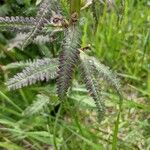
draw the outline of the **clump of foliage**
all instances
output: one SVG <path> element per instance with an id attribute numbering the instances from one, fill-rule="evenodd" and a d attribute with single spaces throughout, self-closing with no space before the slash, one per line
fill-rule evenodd
<path id="1" fill-rule="evenodd" d="M 38 23 L 32 24 L 38 19 L 36 14 L 40 10 L 43 0 L 10 0 L 12 1 L 0 0 L 0 7 L 1 25 L 0 30 L 0 83 L 1 87 L 0 92 L 0 149 L 16 150 L 27 149 L 35 150 L 60 149 L 72 150 L 77 149 L 92 149 L 96 150 L 103 149 L 111 149 L 112 145 L 114 150 L 119 149 L 125 150 L 146 149 L 150 149 L 150 123 L 149 119 L 150 105 L 150 69 L 149 65 L 150 59 L 150 40 L 150 18 L 149 16 L 150 4 L 148 0 L 143 0 L 139 1 L 135 0 L 81 0 L 80 14 L 74 26 L 78 32 L 78 39 L 78 43 L 79 55 L 77 55 L 78 60 L 76 64 L 73 68 L 71 80 L 67 77 L 71 83 L 66 93 L 58 96 L 58 76 L 60 72 L 60 60 L 64 61 L 59 57 L 62 53 L 63 47 L 68 47 L 64 39 L 72 28 L 70 22 L 71 15 L 70 6 L 71 1 L 67 0 L 51 1 L 50 12 L 42 18 L 46 18 L 43 25 L 39 22 L 42 27 L 35 31 L 36 35 L 28 39 L 29 35 L 34 35 L 32 31 Z M 116 116 L 119 100 L 118 95 L 111 90 L 116 89 L 120 96 L 120 89 L 116 88 L 118 80 L 112 80 L 115 76 L 107 66 L 111 66 L 112 69 L 117 71 L 123 85 L 124 99 L 123 111 L 121 113 L 121 118 L 116 120 Z M 98 105 L 106 112 L 100 114 L 96 106 L 92 98 L 96 99 L 99 97 Z M 88 97 L 89 89 L 95 85 L 95 94 Z M 103 120 L 100 125 L 97 121 L 95 110 L 98 111 L 99 120 Z M 9 91 L 4 83 L 6 82 L 11 91 Z M 3 20 L 12 19 L 11 23 Z M 113 88 L 107 87 L 110 82 Z M 23 21 L 17 23 L 17 19 Z M 93 81 L 87 84 L 87 80 Z M 116 127 L 113 133 L 114 123 Z M 99 60 L 104 63 L 100 64 Z M 9 81 L 10 78 L 14 80 Z M 26 24 L 23 20 L 27 21 Z"/>
<path id="2" fill-rule="evenodd" d="M 102 93 L 102 87 L 101 89 L 100 79 L 104 80 L 115 88 L 119 95 L 121 95 L 121 89 L 119 81 L 114 73 L 106 66 L 100 63 L 95 57 L 89 56 L 85 53 L 91 48 L 87 47 L 81 47 L 82 27 L 80 22 L 81 10 L 81 0 L 71 0 L 69 3 L 70 7 L 70 11 L 68 16 L 64 16 L 61 7 L 61 2 L 53 0 L 43 0 L 40 5 L 37 13 L 36 17 L 24 17 L 20 16 L 12 17 L 0 17 L 0 29 L 3 30 L 8 31 L 8 30 L 21 33 L 15 40 L 21 49 L 25 49 L 25 47 L 33 41 L 44 42 L 48 42 L 55 35 L 59 34 L 60 32 L 63 33 L 63 40 L 61 43 L 61 49 L 58 55 L 58 58 L 45 58 L 34 60 L 31 62 L 24 63 L 22 62 L 13 64 L 20 66 L 25 66 L 22 72 L 18 73 L 14 77 L 9 79 L 6 84 L 10 90 L 14 90 L 30 85 L 34 84 L 38 81 L 48 81 L 52 79 L 56 79 L 57 89 L 58 98 L 60 102 L 66 99 L 69 88 L 71 87 L 75 70 L 78 69 L 89 93 L 94 100 L 98 111 L 98 118 L 100 122 L 103 119 L 105 110 L 105 104 L 104 99 Z M 28 108 L 26 112 L 34 113 L 36 106 L 40 105 L 40 101 L 37 101 Z M 41 109 L 43 108 L 44 104 L 47 105 L 47 99 L 45 103 L 41 103 Z M 93 4 L 92 11 L 95 4 L 93 0 L 92 6 Z M 97 19 L 96 15 L 93 16 L 98 20 Z M 18 41 L 21 37 L 21 39 L 18 43 Z"/>

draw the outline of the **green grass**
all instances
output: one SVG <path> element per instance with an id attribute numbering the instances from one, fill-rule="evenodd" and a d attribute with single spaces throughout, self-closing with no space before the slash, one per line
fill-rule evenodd
<path id="1" fill-rule="evenodd" d="M 119 0 L 117 0 L 117 5 L 120 12 L 119 17 L 119 21 L 115 11 L 108 12 L 106 7 L 104 7 L 97 29 L 93 33 L 93 18 L 89 9 L 85 10 L 81 16 L 85 16 L 83 29 L 82 46 L 91 45 L 92 49 L 92 55 L 94 55 L 102 62 L 117 72 L 121 80 L 124 98 L 123 102 L 122 111 L 120 115 L 120 121 L 116 122 L 119 110 L 119 99 L 117 95 L 109 89 L 106 94 L 105 92 L 107 111 L 104 121 L 100 124 L 97 122 L 95 105 L 91 102 L 91 98 L 87 97 L 87 92 L 84 87 L 79 85 L 74 80 L 74 87 L 70 96 L 59 108 L 58 113 L 52 112 L 54 107 L 50 105 L 41 112 L 31 117 L 26 117 L 22 115 L 27 106 L 34 101 L 39 90 L 46 95 L 51 94 L 55 102 L 57 96 L 53 95 L 54 87 L 53 81 L 50 85 L 43 83 L 16 91 L 8 92 L 4 84 L 8 77 L 15 73 L 17 70 L 0 71 L 0 147 L 1 147 L 7 150 L 23 150 L 27 149 L 38 150 L 47 150 L 53 148 L 57 150 L 59 149 L 66 150 L 74 150 L 78 149 L 85 150 L 103 150 L 107 149 L 138 150 L 150 150 L 150 119 L 149 115 L 150 111 L 150 32 L 150 0 L 144 0 L 139 1 L 133 0 L 126 0 L 124 6 L 121 6 Z M 22 52 L 18 52 L 18 50 L 6 52 L 3 39 L 0 45 L 0 65 L 5 65 L 13 61 L 29 58 L 41 57 L 42 55 L 37 46 L 33 45 L 28 47 L 26 51 Z M 27 14 L 32 14 L 35 9 L 29 0 L 25 0 L 24 12 L 30 9 Z M 5 39 L 9 38 L 9 34 L 4 33 L 1 37 Z M 19 13 L 12 9 L 10 14 L 19 15 Z M 17 6 L 20 13 L 21 10 L 20 6 L 16 5 Z M 8 2 L 4 5 L 8 5 L 12 8 Z M 118 131 L 118 138 L 115 137 Z M 11 2 L 15 4 L 15 1 Z M 116 128 L 114 129 L 116 123 Z"/>

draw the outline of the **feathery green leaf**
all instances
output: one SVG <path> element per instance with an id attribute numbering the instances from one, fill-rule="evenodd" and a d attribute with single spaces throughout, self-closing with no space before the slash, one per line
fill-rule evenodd
<path id="1" fill-rule="evenodd" d="M 17 32 L 17 31 L 20 32 L 27 32 L 31 31 L 34 27 L 36 23 L 36 19 L 32 17 L 25 17 L 19 16 L 13 17 L 13 16 L 11 17 L 0 17 L 0 30 L 8 31 L 9 30 Z"/>
<path id="2" fill-rule="evenodd" d="M 87 89 L 89 92 L 89 93 L 94 100 L 97 108 L 98 110 L 98 118 L 100 122 L 103 118 L 105 113 L 105 106 L 103 98 L 103 95 L 101 94 L 101 90 L 98 84 L 98 81 L 96 79 L 92 70 L 92 66 L 90 65 L 89 65 L 88 61 L 89 61 L 88 57 L 90 57 L 85 54 L 85 53 L 81 51 L 80 54 L 80 58 L 81 62 L 80 67 L 81 75 L 82 75 L 86 85 Z"/>
<path id="3" fill-rule="evenodd" d="M 27 67 L 20 73 L 19 73 L 12 78 L 9 79 L 6 84 L 7 84 L 8 88 L 13 90 L 17 89 L 30 85 L 34 84 L 38 81 L 42 81 L 44 80 L 48 81 L 50 79 L 55 79 L 57 77 L 58 65 L 58 59 L 53 59 L 46 58 L 42 59 L 39 59 Z"/>
<path id="4" fill-rule="evenodd" d="M 38 12 L 37 13 L 36 20 L 36 24 L 35 26 L 28 36 L 23 43 L 22 48 L 23 50 L 25 46 L 29 43 L 30 43 L 31 40 L 34 39 L 43 28 L 45 25 L 46 24 L 50 22 L 46 19 L 46 17 L 50 11 L 51 10 L 50 7 L 51 9 L 51 4 L 49 0 L 44 0 L 41 4 Z"/>
<path id="5" fill-rule="evenodd" d="M 59 67 L 57 83 L 57 89 L 58 95 L 61 100 L 66 96 L 66 92 L 67 92 L 69 87 L 71 84 L 71 82 L 73 74 L 75 67 L 77 64 L 79 60 L 79 49 L 78 51 L 80 40 L 80 34 L 79 30 L 77 26 L 72 26 L 67 29 L 66 29 L 65 33 L 65 37 L 62 46 L 62 51 L 60 52 L 59 59 Z"/>
<path id="6" fill-rule="evenodd" d="M 27 116 L 31 116 L 38 113 L 42 111 L 44 107 L 46 107 L 50 101 L 49 97 L 45 95 L 42 94 L 38 94 L 36 100 L 29 106 L 24 110 L 23 115 Z"/>
<path id="7" fill-rule="evenodd" d="M 90 64 L 92 67 L 93 72 L 95 72 L 97 76 L 97 77 L 105 79 L 103 80 L 108 82 L 107 83 L 113 86 L 117 91 L 120 95 L 122 95 L 121 92 L 121 86 L 120 82 L 115 73 L 112 72 L 108 66 L 106 66 L 98 61 L 96 58 L 92 57 L 88 57 L 89 66 Z"/>

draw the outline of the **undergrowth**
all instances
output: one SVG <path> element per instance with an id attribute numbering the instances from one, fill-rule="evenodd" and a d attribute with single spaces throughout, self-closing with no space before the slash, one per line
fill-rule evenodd
<path id="1" fill-rule="evenodd" d="M 132 7 L 138 8 L 140 4 L 135 2 L 130 3 L 122 1 L 86 1 L 74 0 L 68 1 L 45 0 L 41 1 L 37 1 L 36 5 L 31 1 L 19 2 L 15 7 L 24 7 L 24 12 L 28 10 L 28 13 L 24 14 L 21 12 L 16 15 L 12 3 L 5 3 L 1 6 L 7 11 L 2 13 L 1 12 L 0 25 L 2 44 L 0 44 L 1 72 L 1 88 L 0 92 L 1 102 L 1 122 L 0 133 L 5 136 L 1 138 L 0 146 L 7 149 L 109 149 L 138 149 L 143 147 L 127 139 L 130 135 L 124 136 L 124 124 L 128 122 L 125 117 L 128 110 L 133 109 L 139 109 L 145 112 L 149 112 L 149 106 L 135 101 L 130 101 L 125 98 L 123 107 L 122 104 L 123 95 L 121 91 L 125 91 L 124 98 L 128 93 L 128 88 L 126 89 L 127 82 L 133 90 L 134 89 L 145 95 L 145 97 L 149 97 L 149 77 L 147 84 L 147 90 L 144 91 L 135 86 L 135 83 L 142 79 L 140 75 L 141 69 L 145 69 L 149 73 L 148 69 L 143 67 L 148 61 L 147 55 L 149 33 L 144 30 L 145 37 L 144 41 L 140 41 L 143 35 L 134 34 L 134 32 L 129 33 L 135 25 L 130 18 L 133 18 L 135 12 L 130 12 Z M 116 73 L 113 73 L 107 65 L 118 71 L 118 76 L 123 77 L 126 84 L 122 89 Z M 143 0 L 142 6 L 148 9 L 149 5 Z M 137 53 L 135 52 L 141 44 L 143 49 Z M 143 18 L 143 22 L 138 22 L 139 25 L 144 22 L 147 27 L 149 24 L 149 20 L 145 23 Z M 144 146 L 148 147 L 148 140 L 145 140 Z M 133 48 L 133 52 L 126 52 L 126 50 Z M 105 129 L 111 128 L 112 131 L 115 124 L 115 128 L 113 132 Z M 147 17 L 148 11 L 143 11 Z M 121 120 L 120 118 L 122 107 L 123 109 Z M 129 58 L 134 65 L 129 62 Z M 117 92 L 112 93 L 113 89 Z M 96 112 L 97 120 L 95 116 L 95 109 Z M 137 32 L 141 30 L 136 28 Z M 120 135 L 123 134 L 123 139 Z"/>

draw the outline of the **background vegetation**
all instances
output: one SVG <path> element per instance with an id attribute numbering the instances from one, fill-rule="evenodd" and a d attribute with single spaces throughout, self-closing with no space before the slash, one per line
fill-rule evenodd
<path id="1" fill-rule="evenodd" d="M 80 149 L 82 150 L 111 149 L 113 133 L 118 110 L 118 96 L 111 90 L 107 90 L 106 94 L 106 104 L 107 110 L 105 118 L 101 124 L 97 123 L 95 106 L 81 82 L 80 84 L 74 79 L 72 91 L 69 99 L 63 103 L 56 114 L 57 107 L 53 110 L 53 104 L 56 100 L 56 95 L 52 94 L 52 100 L 49 105 L 40 112 L 30 116 L 30 112 L 26 108 L 36 99 L 45 100 L 44 93 L 48 96 L 53 92 L 55 85 L 53 80 L 48 84 L 44 82 L 19 90 L 9 92 L 4 83 L 19 70 L 7 65 L 11 63 L 28 59 L 41 58 L 44 56 L 53 56 L 57 55 L 60 46 L 59 39 L 48 44 L 30 44 L 23 52 L 18 48 L 14 48 L 14 44 L 10 41 L 15 35 L 9 32 L 1 32 L 0 35 L 0 147 L 9 150 L 20 150 L 24 149 L 33 150 L 65 149 L 72 150 Z M 124 97 L 123 109 L 120 120 L 118 138 L 118 149 L 129 150 L 136 150 L 134 149 L 146 150 L 150 150 L 150 63 L 150 0 L 129 0 L 123 1 L 119 0 L 115 2 L 117 10 L 110 5 L 97 5 L 97 9 L 100 18 L 97 28 L 93 29 L 93 25 L 94 19 L 90 10 L 86 8 L 81 15 L 81 22 L 83 26 L 82 46 L 86 46 L 90 44 L 92 49 L 92 55 L 96 56 L 103 63 L 116 71 L 121 80 Z M 0 1 L 0 16 L 34 16 L 36 12 L 38 1 L 24 0 L 13 0 L 9 1 Z M 67 10 L 66 2 L 62 0 L 63 7 Z M 23 115 L 27 112 L 28 115 Z M 58 43 L 57 46 L 54 42 Z"/>

